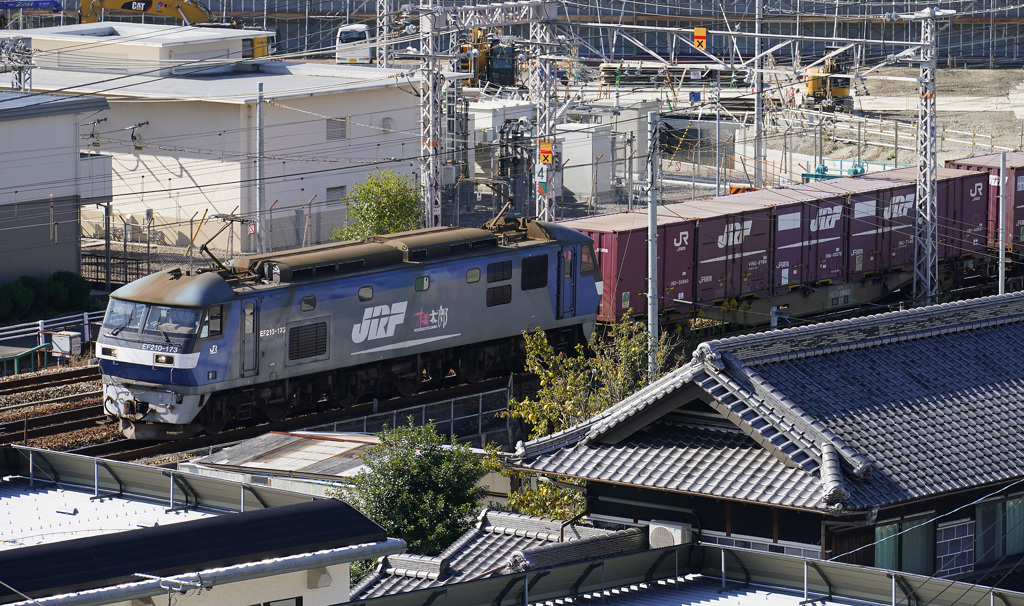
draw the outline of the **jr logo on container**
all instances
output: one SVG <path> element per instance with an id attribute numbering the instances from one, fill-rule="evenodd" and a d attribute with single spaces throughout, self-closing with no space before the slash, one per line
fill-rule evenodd
<path id="1" fill-rule="evenodd" d="M 908 216 L 915 200 L 916 194 L 908 194 L 906 195 L 898 195 L 892 197 L 887 208 L 883 212 L 884 219 L 889 219 Z"/>
<path id="2" fill-rule="evenodd" d="M 741 244 L 746 236 L 749 236 L 752 228 L 752 221 L 747 221 L 741 222 L 726 223 L 723 235 L 718 237 L 717 244 L 719 248 Z"/>
<path id="3" fill-rule="evenodd" d="M 375 340 L 393 336 L 398 325 L 403 323 L 408 302 L 397 302 L 390 305 L 382 305 L 369 307 L 364 310 L 363 318 L 361 323 L 353 325 L 352 334 L 353 343 L 361 343 L 367 340 Z"/>
<path id="4" fill-rule="evenodd" d="M 810 227 L 811 231 L 823 231 L 833 229 L 841 216 L 841 206 L 834 206 L 832 207 L 820 207 L 816 218 L 811 220 Z"/>

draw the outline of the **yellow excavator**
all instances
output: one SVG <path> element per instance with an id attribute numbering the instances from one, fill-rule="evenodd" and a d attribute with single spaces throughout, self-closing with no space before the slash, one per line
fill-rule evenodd
<path id="1" fill-rule="evenodd" d="M 245 28 L 239 23 L 220 23 L 205 5 L 195 0 L 172 0 L 168 2 L 149 0 L 80 0 L 79 19 L 80 23 L 91 23 L 100 21 L 103 12 L 129 13 L 182 19 L 186 25 L 213 27 Z M 273 37 L 254 38 L 251 57 L 255 58 L 271 55 L 274 42 Z"/>

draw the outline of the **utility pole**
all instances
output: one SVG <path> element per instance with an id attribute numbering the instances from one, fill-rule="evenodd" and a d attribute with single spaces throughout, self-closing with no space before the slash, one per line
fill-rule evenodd
<path id="1" fill-rule="evenodd" d="M 764 90 L 762 69 L 763 63 L 762 53 L 763 49 L 762 27 L 763 21 L 763 6 L 764 0 L 755 0 L 756 7 L 754 72 L 755 84 L 755 115 L 754 154 L 754 181 L 753 186 L 759 188 L 764 186 L 763 179 L 764 152 L 763 97 Z"/>
<path id="2" fill-rule="evenodd" d="M 424 216 L 427 228 L 441 226 L 441 164 L 442 124 L 441 103 L 444 83 L 440 60 L 437 54 L 440 31 L 444 25 L 444 10 L 441 6 L 435 7 L 432 0 L 426 0 L 426 5 L 420 5 L 420 23 L 422 46 L 420 68 L 422 76 L 421 87 L 421 182 L 423 194 Z"/>
<path id="3" fill-rule="evenodd" d="M 257 253 L 264 253 L 262 216 L 264 200 L 263 159 L 264 154 L 263 119 L 263 84 L 261 81 L 258 85 L 257 108 L 257 133 L 256 166 L 256 236 L 255 249 Z"/>
<path id="4" fill-rule="evenodd" d="M 377 0 L 377 29 L 376 36 L 377 40 L 376 61 L 377 68 L 386 68 L 390 67 L 391 61 L 390 53 L 391 47 L 391 25 L 393 14 L 393 5 L 391 0 Z"/>
<path id="5" fill-rule="evenodd" d="M 530 64 L 529 79 L 529 95 L 536 108 L 536 128 L 534 133 L 538 143 L 535 153 L 535 165 L 539 169 L 544 164 L 541 160 L 544 149 L 553 154 L 551 143 L 554 143 L 554 90 L 555 76 L 553 72 L 555 63 L 551 57 L 554 51 L 555 35 L 554 31 L 557 14 L 557 5 L 551 2 L 543 1 L 533 6 L 534 13 L 529 26 L 530 39 L 534 46 L 535 55 Z M 548 187 L 543 188 L 538 184 L 535 194 L 537 217 L 546 221 L 555 219 L 555 196 L 559 194 L 557 184 L 561 181 L 553 174 L 561 169 L 560 163 L 552 161 L 547 164 L 548 176 Z M 546 140 L 547 146 L 542 149 L 541 140 Z"/>
<path id="6" fill-rule="evenodd" d="M 659 166 L 659 145 L 657 139 L 659 117 L 657 112 L 648 112 L 648 119 L 648 302 L 648 322 L 649 336 L 648 365 L 649 379 L 653 379 L 656 369 L 656 355 L 659 333 L 659 302 L 657 277 L 657 173 Z"/>
<path id="7" fill-rule="evenodd" d="M 913 289 L 914 305 L 927 305 L 935 303 L 938 286 L 937 196 L 936 82 L 937 32 L 937 17 L 948 16 L 952 11 L 929 8 L 901 18 L 920 21 L 922 26 L 922 44 L 919 50 L 919 56 L 912 60 L 920 62 L 917 144 L 917 174 L 915 240 L 915 259 Z"/>

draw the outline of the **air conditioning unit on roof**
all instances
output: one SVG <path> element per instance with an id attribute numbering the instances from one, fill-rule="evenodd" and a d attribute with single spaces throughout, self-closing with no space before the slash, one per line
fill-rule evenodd
<path id="1" fill-rule="evenodd" d="M 653 521 L 648 525 L 649 533 L 649 544 L 652 549 L 689 544 L 692 540 L 692 526 L 689 524 L 658 521 Z"/>

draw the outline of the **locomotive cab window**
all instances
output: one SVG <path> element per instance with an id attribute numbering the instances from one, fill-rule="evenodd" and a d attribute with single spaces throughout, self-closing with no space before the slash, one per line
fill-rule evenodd
<path id="1" fill-rule="evenodd" d="M 222 314 L 222 305 L 215 305 L 208 308 L 203 320 L 203 324 L 201 329 L 200 338 L 204 338 L 222 335 L 223 331 Z"/>
<path id="2" fill-rule="evenodd" d="M 308 295 L 303 297 L 300 301 L 300 309 L 302 312 L 306 312 L 315 310 L 316 306 L 316 297 L 313 295 Z"/>
<path id="3" fill-rule="evenodd" d="M 582 246 L 580 257 L 580 275 L 589 275 L 598 271 L 593 246 L 590 244 L 586 244 Z"/>
<path id="4" fill-rule="evenodd" d="M 467 283 L 474 283 L 479 281 L 481 276 L 481 272 L 479 268 L 472 268 L 467 270 L 466 279 Z"/>
<path id="5" fill-rule="evenodd" d="M 373 297 L 373 286 L 364 286 L 359 288 L 358 293 L 358 301 L 370 301 Z"/>
<path id="6" fill-rule="evenodd" d="M 426 291 L 429 287 L 429 276 L 421 276 L 416 278 L 415 283 L 415 292 L 421 292 Z"/>

